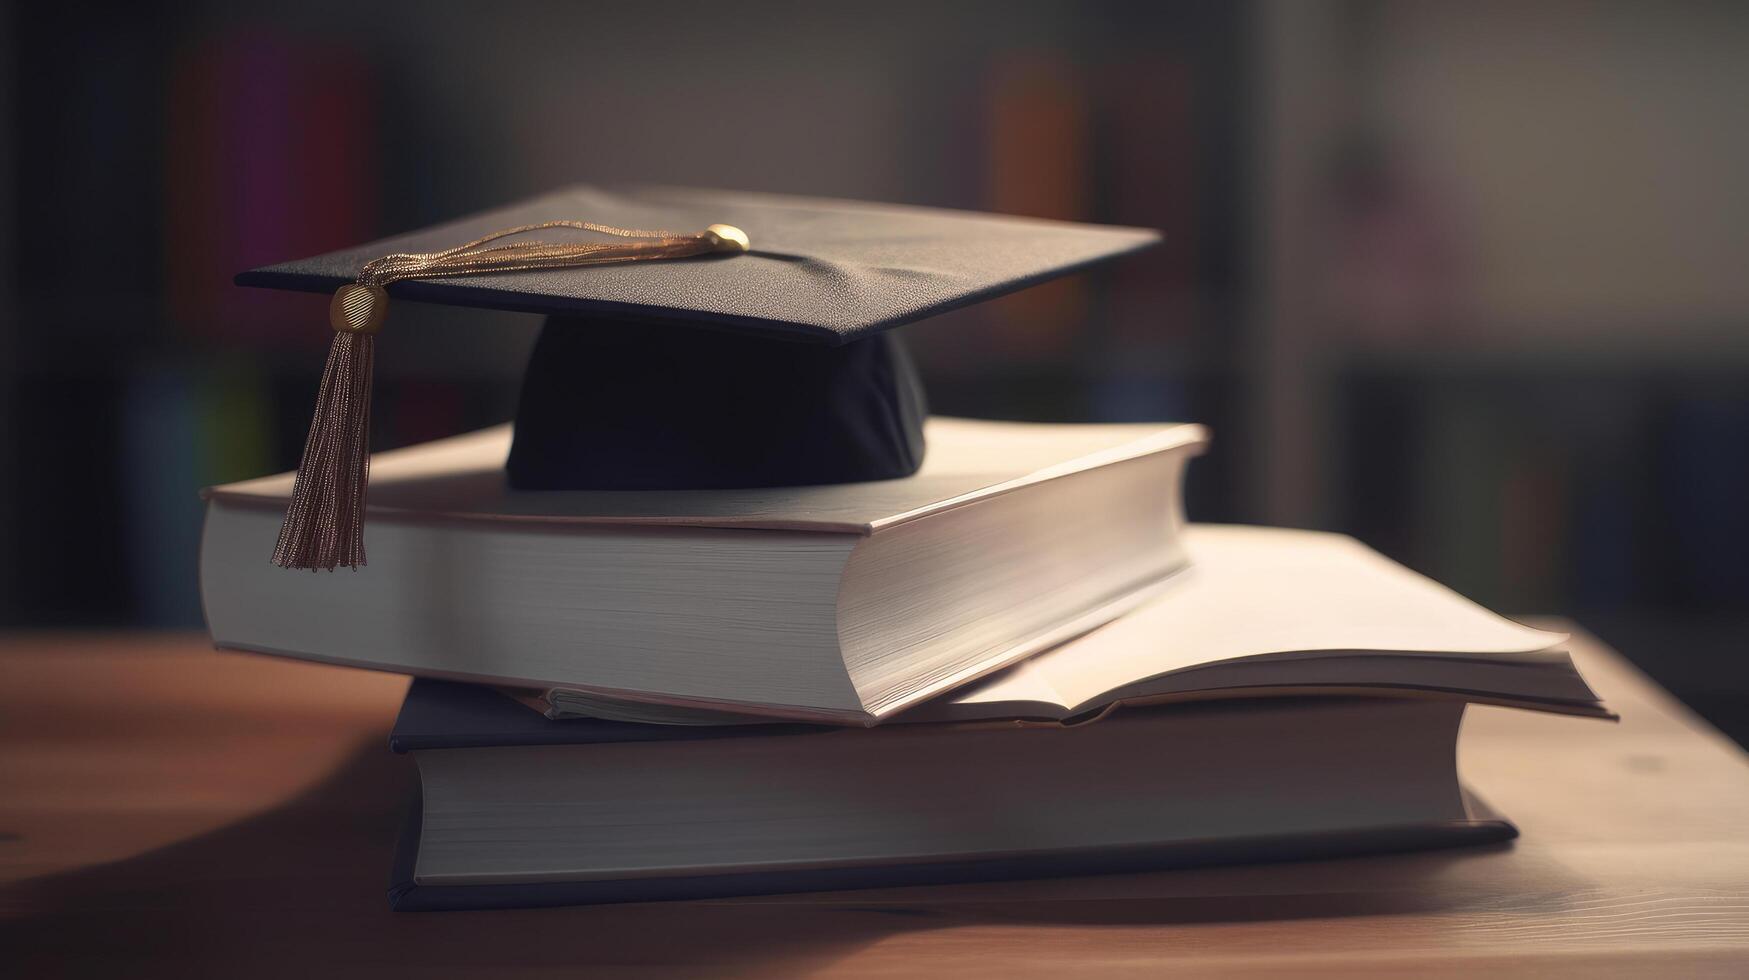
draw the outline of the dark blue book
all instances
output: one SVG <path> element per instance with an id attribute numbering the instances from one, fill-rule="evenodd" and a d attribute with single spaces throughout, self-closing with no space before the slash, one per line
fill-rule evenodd
<path id="1" fill-rule="evenodd" d="M 396 857 L 388 898 L 396 910 L 478 909 L 680 899 L 1135 871 L 1225 863 L 1299 859 L 1495 842 L 1516 836 L 1511 824 L 1483 808 L 1458 782 L 1454 761 L 1462 702 L 1390 698 L 1270 698 L 1121 709 L 1082 725 L 1009 721 L 848 729 L 790 724 L 682 727 L 581 719 L 555 721 L 494 689 L 422 679 L 411 686 L 390 742 L 418 762 L 422 780 Z"/>

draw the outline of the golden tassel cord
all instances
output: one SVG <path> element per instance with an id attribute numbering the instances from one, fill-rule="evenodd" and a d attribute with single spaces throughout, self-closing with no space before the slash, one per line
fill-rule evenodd
<path id="1" fill-rule="evenodd" d="M 387 285 L 405 279 L 451 277 L 496 272 L 575 267 L 620 262 L 678 259 L 713 253 L 741 253 L 751 248 L 746 235 L 734 226 L 716 224 L 694 234 L 630 230 L 580 221 L 552 221 L 506 229 L 441 252 L 392 254 L 369 262 L 361 270 L 357 281 L 336 291 L 329 315 L 335 333 L 323 374 L 314 415 L 290 501 L 271 560 L 285 568 L 333 570 L 342 565 L 356 569 L 366 563 L 363 536 L 369 465 L 369 427 L 375 336 L 387 315 Z M 535 241 L 489 244 L 516 235 L 557 228 L 594 232 L 636 242 L 563 242 Z"/>

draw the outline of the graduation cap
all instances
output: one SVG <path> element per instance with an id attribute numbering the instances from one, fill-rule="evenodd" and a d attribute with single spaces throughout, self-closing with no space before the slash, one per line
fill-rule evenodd
<path id="1" fill-rule="evenodd" d="M 579 187 L 355 248 L 241 273 L 238 285 L 334 293 L 330 318 L 335 332 L 308 441 L 273 561 L 289 568 L 362 566 L 372 356 L 391 298 L 547 314 L 522 389 L 506 473 L 512 487 L 531 490 L 715 489 L 827 484 L 899 478 L 922 465 L 925 401 L 915 370 L 892 328 L 1033 284 L 1158 242 L 1155 231 L 778 195 L 653 188 L 622 190 Z M 397 326 L 395 336 L 416 337 L 417 325 Z"/>

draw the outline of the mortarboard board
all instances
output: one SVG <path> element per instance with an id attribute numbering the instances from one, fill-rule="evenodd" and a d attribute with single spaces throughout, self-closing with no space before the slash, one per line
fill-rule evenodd
<path id="1" fill-rule="evenodd" d="M 1015 290 L 1154 244 L 1154 231 L 942 210 L 774 195 L 656 188 L 621 190 L 578 187 L 371 244 L 241 273 L 237 284 L 335 293 L 331 316 L 336 336 L 276 562 L 309 569 L 361 564 L 372 344 L 390 298 L 548 314 L 523 383 L 507 473 L 518 489 L 713 489 L 842 483 L 908 476 L 923 462 L 924 393 L 909 359 L 891 328 Z"/>

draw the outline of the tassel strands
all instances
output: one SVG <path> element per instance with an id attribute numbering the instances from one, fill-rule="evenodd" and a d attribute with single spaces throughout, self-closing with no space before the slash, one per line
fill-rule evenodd
<path id="1" fill-rule="evenodd" d="M 702 232 L 685 234 L 631 230 L 579 221 L 555 221 L 506 229 L 438 253 L 397 253 L 371 261 L 362 268 L 357 281 L 337 290 L 329 311 L 334 332 L 313 419 L 287 511 L 271 560 L 283 568 L 333 570 L 342 565 L 355 569 L 366 564 L 363 531 L 369 468 L 369 435 L 375 336 L 387 315 L 387 284 L 406 279 L 451 277 L 496 272 L 575 267 L 620 262 L 677 259 L 715 253 L 732 254 L 749 251 L 748 236 L 733 226 L 714 224 Z M 557 228 L 591 232 L 634 241 L 610 242 L 525 241 L 496 245 L 490 243 L 520 234 Z"/>
<path id="2" fill-rule="evenodd" d="M 288 568 L 332 570 L 341 565 L 356 568 L 365 564 L 363 520 L 369 465 L 368 439 L 374 347 L 373 336 L 337 333 L 333 339 L 321 385 L 314 421 L 309 432 L 290 503 L 273 552 L 273 563 Z"/>

